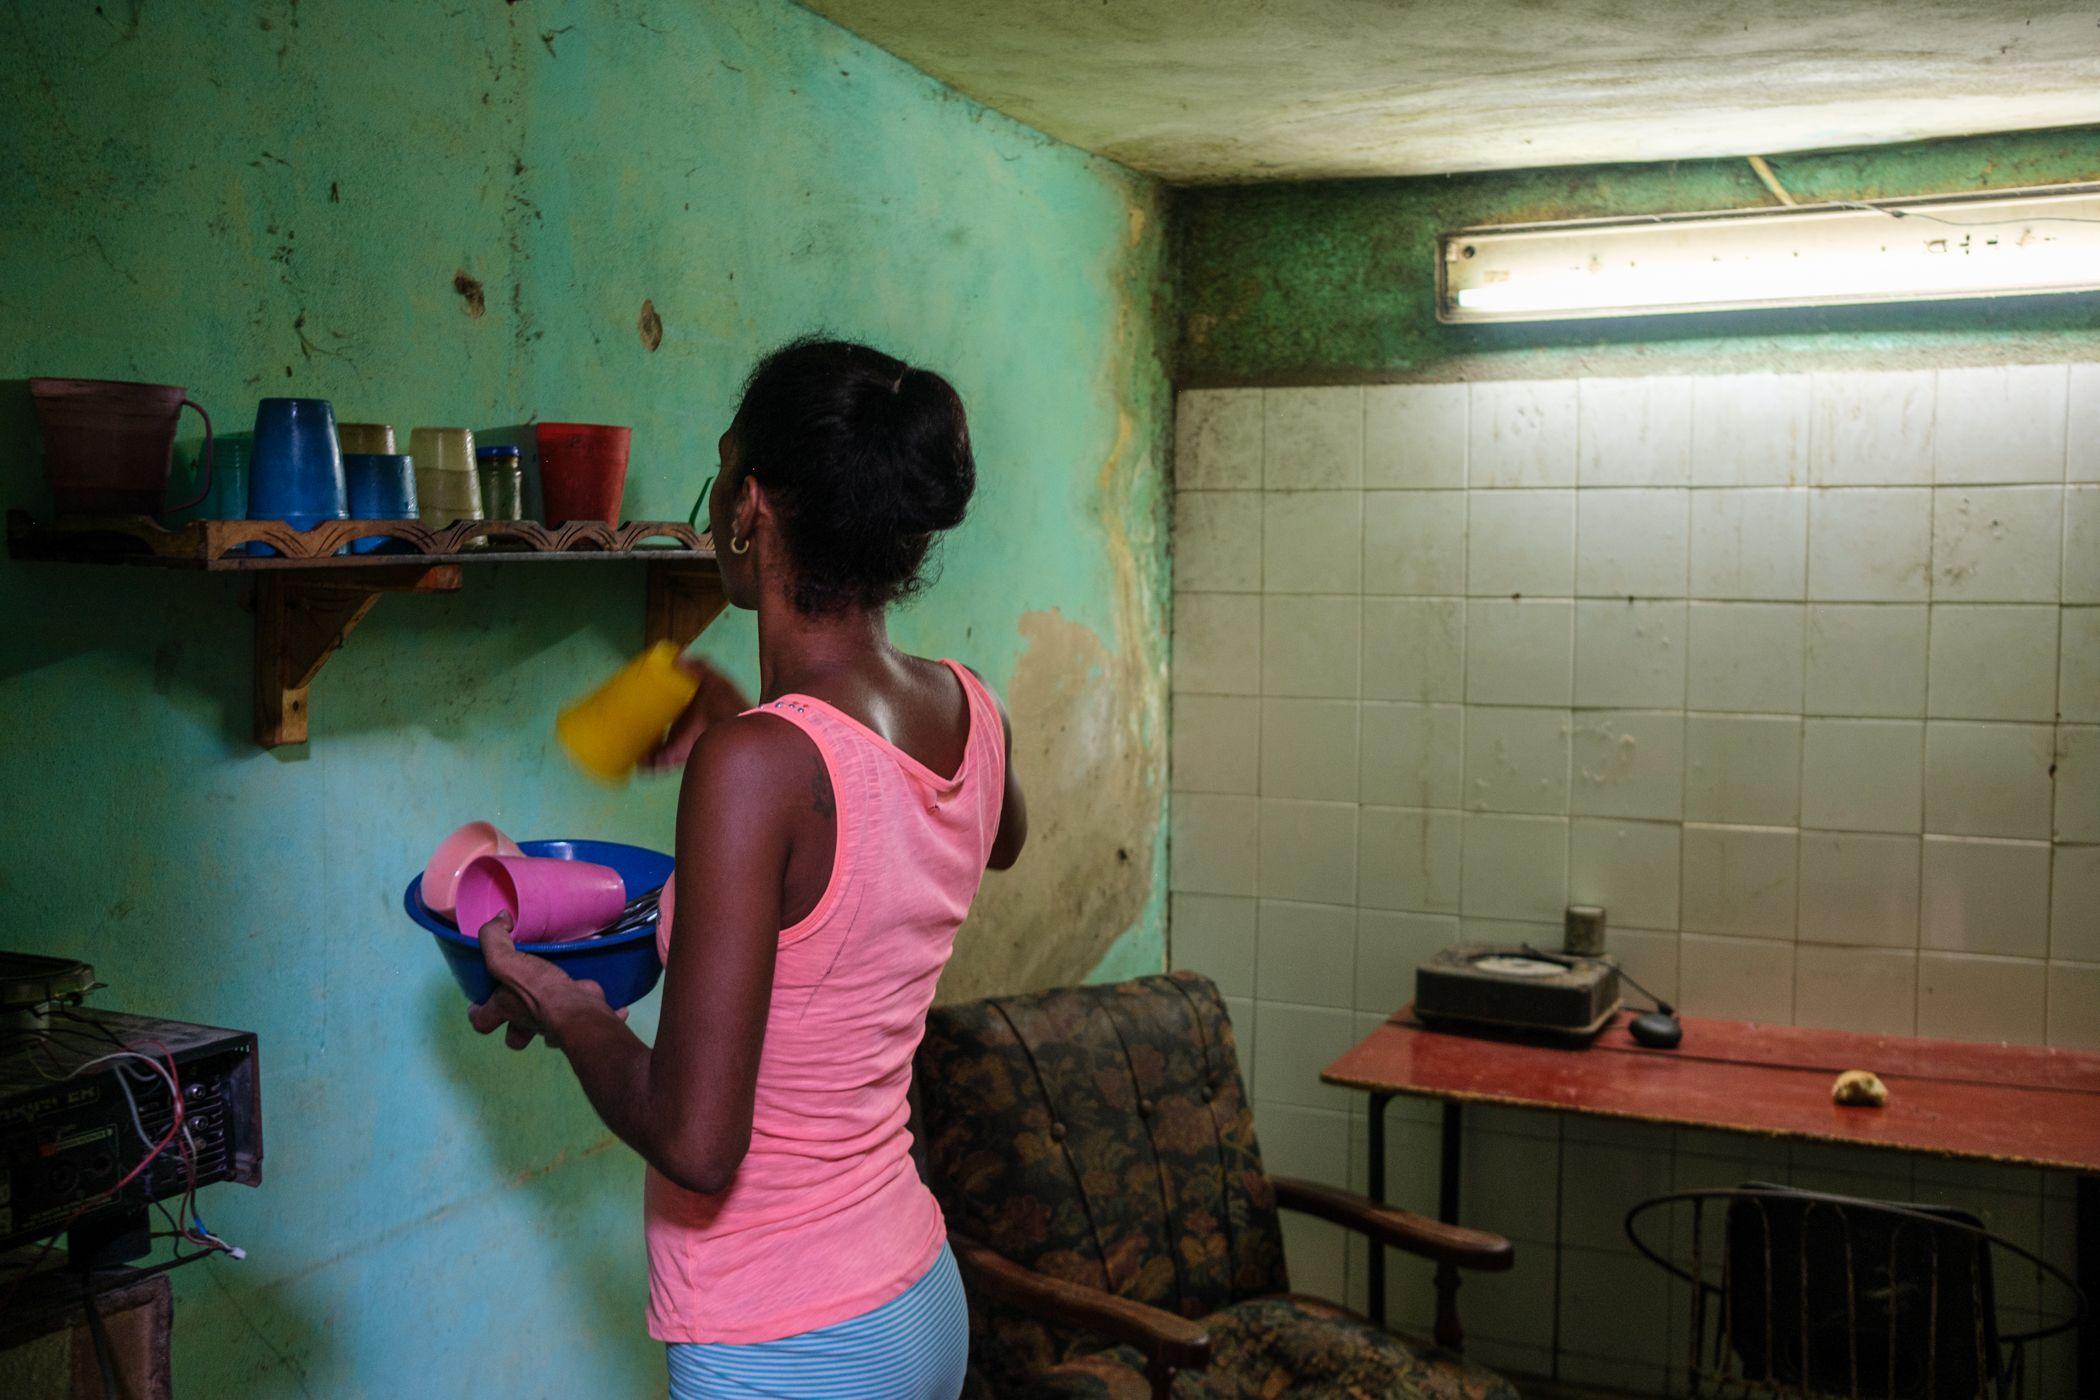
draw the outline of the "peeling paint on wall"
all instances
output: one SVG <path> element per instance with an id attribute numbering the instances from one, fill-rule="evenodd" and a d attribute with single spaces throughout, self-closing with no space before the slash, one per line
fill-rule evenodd
<path id="1" fill-rule="evenodd" d="M 1013 762 L 1027 793 L 1031 823 L 1029 849 L 1016 869 L 988 877 L 940 986 L 941 1002 L 1159 970 L 1163 960 L 1167 677 L 1165 505 L 1159 382 L 1133 372 L 1157 360 L 1165 318 L 1156 220 L 1141 203 L 1128 210 L 1125 245 L 1137 260 L 1124 264 L 1115 334 L 1098 374 L 1120 401 L 1114 439 L 1093 482 L 1092 509 L 1113 586 L 1108 633 L 1078 624 L 1057 607 L 1028 613 L 1018 623 L 1024 643 L 1004 698 L 1015 731 Z"/>
<path id="2" fill-rule="evenodd" d="M 8 9 L 0 199 L 0 505 L 45 500 L 23 375 L 49 373 L 182 383 L 234 432 L 265 393 L 326 396 L 344 421 L 513 425 L 564 417 L 635 425 L 626 514 L 684 519 L 754 357 L 811 328 L 871 341 L 951 376 L 969 406 L 981 477 L 970 520 L 943 547 L 944 578 L 893 622 L 900 646 L 969 661 L 1008 699 L 1038 836 L 1015 873 L 993 877 L 945 992 L 1005 988 L 1162 964 L 1166 592 L 1160 446 L 1167 417 L 1162 220 L 1157 187 L 994 115 L 809 13 L 777 0 L 574 0 L 459 10 L 284 4 Z M 663 846 L 671 839 L 672 785 L 593 786 L 552 747 L 552 714 L 639 645 L 640 571 L 475 565 L 459 594 L 386 598 L 317 682 L 311 745 L 262 753 L 247 742 L 250 638 L 238 579 L 0 564 L 0 703 L 11 719 L 0 774 L 0 908 L 11 947 L 88 955 L 111 988 L 103 1003 L 259 1031 L 271 1155 L 261 1191 L 213 1191 L 206 1217 L 252 1257 L 178 1272 L 177 1390 L 206 1396 L 645 1393 L 662 1385 L 662 1354 L 643 1336 L 638 1163 L 604 1131 L 550 1056 L 514 1057 L 466 1032 L 459 993 L 397 910 L 401 887 L 444 829 L 482 815 L 521 835 L 593 834 Z M 708 634 L 707 654 L 755 681 L 750 617 L 733 615 Z M 459 1335 L 513 1335 L 501 1355 L 456 1345 Z M 520 1314 L 563 1322 L 515 1336 Z"/>
<path id="3" fill-rule="evenodd" d="M 1015 729 L 1014 764 L 1030 789 L 1030 849 L 1013 871 L 988 877 L 939 989 L 944 1002 L 1083 981 L 1123 930 L 1138 923 L 1154 897 L 1155 855 L 1164 773 L 1156 742 L 1148 747 L 1141 720 L 1122 699 L 1138 691 L 1134 669 L 1143 663 L 1128 650 L 1113 655 L 1095 633 L 1051 611 L 1030 614 L 1020 621 L 1026 645 L 1005 699 Z"/>

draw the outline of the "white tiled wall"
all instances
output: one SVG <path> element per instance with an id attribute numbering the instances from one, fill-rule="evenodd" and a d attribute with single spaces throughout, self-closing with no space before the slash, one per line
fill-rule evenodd
<path id="1" fill-rule="evenodd" d="M 1557 941 L 1568 902 L 1605 904 L 1614 948 L 1634 973 L 1690 1013 L 2100 1049 L 2100 365 L 1183 392 L 1178 406 L 1171 937 L 1174 960 L 1218 977 L 1241 1029 L 1266 1146 L 1333 1173 L 1361 1158 L 1343 1143 L 1361 1106 L 1317 1084 L 1317 1070 L 1408 994 L 1414 962 L 1458 939 Z M 1559 1240 L 1565 1364 L 1583 1296 L 1621 1286 L 1617 1227 L 1591 1229 L 1592 1194 L 1567 1190 L 1546 1240 Z M 1512 1324 L 1475 1333 L 1535 1351 L 1550 1269 L 1468 1286 L 1467 1305 Z M 1590 1148 L 1547 1119 L 1486 1130 L 1498 1155 L 1544 1139 L 1564 1180 Z M 1963 1180 L 2038 1219 L 2048 1193 L 2036 1177 L 1979 1173 Z M 1740 1144 L 1701 1138 L 1694 1152 L 1660 1133 L 1633 1145 L 1720 1175 Z M 1294 1228 L 1293 1245 L 1344 1283 L 1351 1261 L 1338 1236 Z M 1634 1384 L 1612 1366 L 1666 1367 L 1671 1359 L 1641 1342 L 1595 1358 L 1598 1384 Z M 1908 1195 L 1911 1169 L 1867 1156 L 1842 1169 Z M 1807 1171 L 1784 1152 L 1749 1175 Z M 1409 1119 L 1425 1154 L 1429 1118 Z"/>

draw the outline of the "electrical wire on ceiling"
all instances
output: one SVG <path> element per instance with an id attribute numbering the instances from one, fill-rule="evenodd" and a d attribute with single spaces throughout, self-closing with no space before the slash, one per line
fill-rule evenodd
<path id="1" fill-rule="evenodd" d="M 2067 216 L 2043 216 L 2024 219 L 1963 221 L 1936 215 L 1885 206 L 1866 201 L 1838 199 L 1826 202 L 1832 206 L 1882 214 L 1895 219 L 1918 219 L 1955 228 L 1981 228 L 2019 226 L 2047 223 L 2096 224 L 2100 220 Z M 1744 157 L 1760 181 L 1783 207 L 1800 207 L 1798 202 L 1785 188 L 1766 158 L 1758 155 Z"/>
<path id="2" fill-rule="evenodd" d="M 1898 219 L 1918 219 L 1955 228 L 1980 228 L 2022 226 L 2051 223 L 2084 224 L 2100 224 L 2100 219 L 2065 216 L 2038 216 L 2024 219 L 1963 221 L 1915 211 L 1887 207 L 1863 201 L 1837 200 L 1830 202 L 1839 207 L 1879 213 Z"/>
<path id="3" fill-rule="evenodd" d="M 1745 158 L 1761 182 L 1783 206 L 1793 206 L 1797 203 L 1785 189 L 1764 157 L 1757 155 L 1750 155 Z"/>

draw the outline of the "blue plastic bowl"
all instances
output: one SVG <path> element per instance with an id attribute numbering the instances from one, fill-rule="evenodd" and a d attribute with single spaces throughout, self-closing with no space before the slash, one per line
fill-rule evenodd
<path id="1" fill-rule="evenodd" d="M 521 950 L 549 959 L 575 979 L 597 982 L 612 1008 L 626 1007 L 649 993 L 660 979 L 662 968 L 656 945 L 656 925 L 653 919 L 647 925 L 615 935 L 571 942 L 520 944 Z M 670 855 L 628 844 L 586 840 L 520 841 L 519 847 L 526 856 L 585 861 L 610 867 L 620 874 L 632 898 L 669 880 L 675 863 Z M 476 939 L 464 935 L 424 906 L 420 873 L 407 885 L 403 903 L 409 918 L 432 935 L 456 982 L 472 1003 L 485 1002 L 496 990 Z"/>

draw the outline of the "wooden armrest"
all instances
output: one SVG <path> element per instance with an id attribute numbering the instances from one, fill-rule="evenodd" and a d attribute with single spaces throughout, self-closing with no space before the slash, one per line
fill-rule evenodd
<path id="1" fill-rule="evenodd" d="M 1036 1272 L 1014 1263 L 987 1246 L 952 1233 L 948 1239 L 962 1272 L 987 1295 L 1051 1321 L 1088 1330 L 1141 1349 L 1152 1363 L 1178 1369 L 1199 1369 L 1209 1365 L 1213 1344 L 1202 1324 L 1152 1306 Z"/>
<path id="2" fill-rule="evenodd" d="M 1384 1244 L 1442 1263 L 1487 1271 L 1507 1271 L 1513 1264 L 1512 1242 L 1498 1235 L 1440 1222 L 1401 1209 L 1380 1205 L 1362 1195 L 1297 1178 L 1277 1176 L 1271 1178 L 1279 1207 L 1298 1211 L 1352 1229 Z"/>

